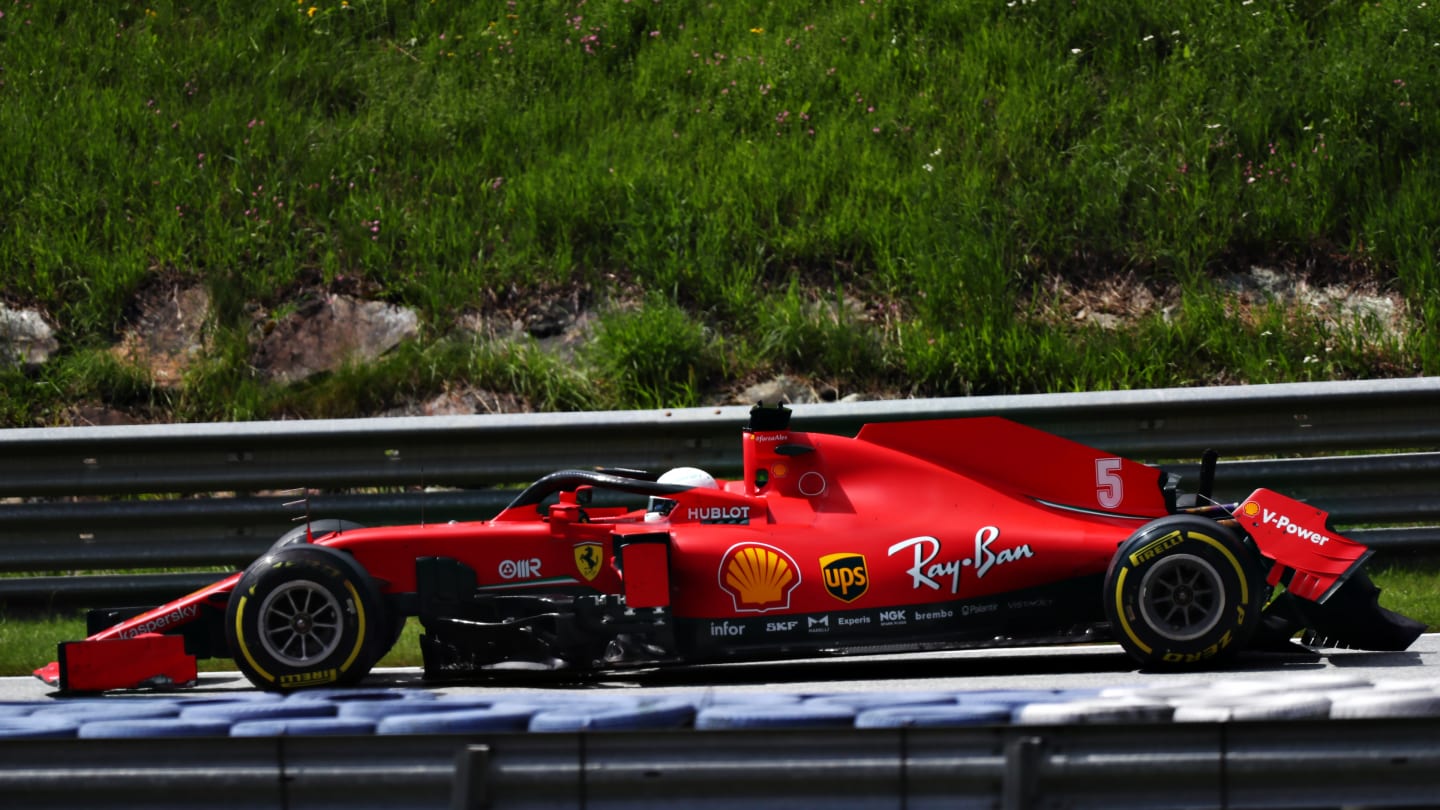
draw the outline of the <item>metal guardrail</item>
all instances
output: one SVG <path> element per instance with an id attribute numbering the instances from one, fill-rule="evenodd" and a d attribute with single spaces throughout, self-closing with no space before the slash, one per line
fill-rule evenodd
<path id="1" fill-rule="evenodd" d="M 950 807 L 1002 808 L 1302 808 L 1356 806 L 1371 808 L 1432 806 L 1440 790 L 1440 725 L 1433 717 L 1318 724 L 1299 721 L 1215 724 L 977 727 L 947 729 L 706 731 L 403 737 L 298 737 L 165 739 L 0 741 L 0 794 L 16 807 L 285 808 L 410 808 L 519 810 L 660 807 L 841 808 Z"/>
<path id="2" fill-rule="evenodd" d="M 243 565 L 263 551 L 300 513 L 283 490 L 306 488 L 311 514 L 373 524 L 485 518 L 494 513 L 511 495 L 500 486 L 522 484 L 558 468 L 605 466 L 661 469 L 684 464 L 732 476 L 740 467 L 739 431 L 748 417 L 748 406 L 645 411 L 0 430 L 0 571 L 28 573 L 86 570 Z M 1195 487 L 1198 455 L 1212 447 L 1229 459 L 1218 467 L 1216 496 L 1236 500 L 1260 484 L 1306 499 L 1330 511 L 1335 524 L 1382 551 L 1440 547 L 1440 452 L 1440 378 L 1413 379 L 803 405 L 794 407 L 796 430 L 852 434 L 867 422 L 998 415 L 1132 458 L 1160 463 Z M 0 603 L 114 602 L 114 589 L 124 584 L 127 598 L 148 601 L 175 595 L 214 579 L 216 575 L 0 578 Z"/>

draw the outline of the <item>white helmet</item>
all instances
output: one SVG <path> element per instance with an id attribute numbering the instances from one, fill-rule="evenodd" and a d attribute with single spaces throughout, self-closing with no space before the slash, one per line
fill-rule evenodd
<path id="1" fill-rule="evenodd" d="M 657 483 L 684 486 L 690 488 L 702 488 L 719 489 L 719 485 L 715 478 L 703 470 L 692 467 L 678 467 L 667 471 L 657 478 Z M 676 501 L 666 497 L 650 496 L 645 517 L 646 522 L 656 522 L 664 519 L 676 505 Z"/>
<path id="2" fill-rule="evenodd" d="M 666 484 L 682 485 L 694 488 L 702 488 L 719 489 L 719 485 L 715 478 L 703 470 L 693 467 L 678 467 L 667 471 L 657 478 L 657 483 Z"/>

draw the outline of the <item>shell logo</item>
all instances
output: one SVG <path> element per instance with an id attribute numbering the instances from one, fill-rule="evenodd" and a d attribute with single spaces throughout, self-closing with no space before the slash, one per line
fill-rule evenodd
<path id="1" fill-rule="evenodd" d="M 1243 505 L 1243 513 L 1249 517 L 1255 517 L 1260 511 L 1258 504 L 1253 501 L 1249 501 Z"/>
<path id="2" fill-rule="evenodd" d="M 720 587 L 732 596 L 735 612 L 763 612 L 788 608 L 791 594 L 800 582 L 799 568 L 791 557 L 782 550 L 767 545 L 755 543 L 743 543 L 733 546 L 722 556 L 718 573 Z"/>

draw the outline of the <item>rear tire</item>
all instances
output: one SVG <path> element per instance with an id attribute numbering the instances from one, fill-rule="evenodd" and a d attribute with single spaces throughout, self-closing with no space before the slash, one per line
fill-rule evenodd
<path id="1" fill-rule="evenodd" d="M 1104 590 L 1106 612 L 1118 641 L 1129 655 L 1146 668 L 1198 669 L 1221 662 L 1246 646 L 1259 624 L 1267 590 L 1259 573 L 1257 554 L 1229 529 L 1211 520 L 1187 515 L 1174 515 L 1150 522 L 1121 545 L 1111 563 Z"/>
<path id="2" fill-rule="evenodd" d="M 390 625 L 382 614 L 380 597 L 368 575 L 348 554 L 327 547 L 298 543 L 273 551 L 251 565 L 232 592 L 226 613 L 226 633 L 237 667 L 257 687 L 275 692 L 325 685 L 352 685 L 364 677 L 390 643 Z"/>

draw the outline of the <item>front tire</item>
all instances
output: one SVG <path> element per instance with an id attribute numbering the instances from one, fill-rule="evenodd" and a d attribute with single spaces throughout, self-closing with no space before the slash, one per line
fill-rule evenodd
<path id="1" fill-rule="evenodd" d="M 352 685 L 364 677 L 383 652 L 380 647 L 390 641 L 376 588 L 364 570 L 347 554 L 327 547 L 299 544 L 276 549 L 251 565 L 232 592 L 226 612 L 226 635 L 238 668 L 257 687 L 275 692 L 325 685 Z"/>
<path id="2" fill-rule="evenodd" d="M 293 528 L 285 533 L 273 543 L 268 551 L 274 552 L 291 545 L 308 542 L 311 536 L 318 538 L 331 533 L 347 531 L 366 528 L 361 524 L 341 519 L 318 519 Z"/>
<path id="3" fill-rule="evenodd" d="M 1229 529 L 1209 519 L 1176 514 L 1150 522 L 1121 544 L 1111 564 L 1104 588 L 1106 612 L 1119 642 L 1129 655 L 1146 668 L 1199 668 L 1219 663 L 1244 648 L 1259 625 L 1266 594 L 1258 569 L 1258 556 Z"/>

